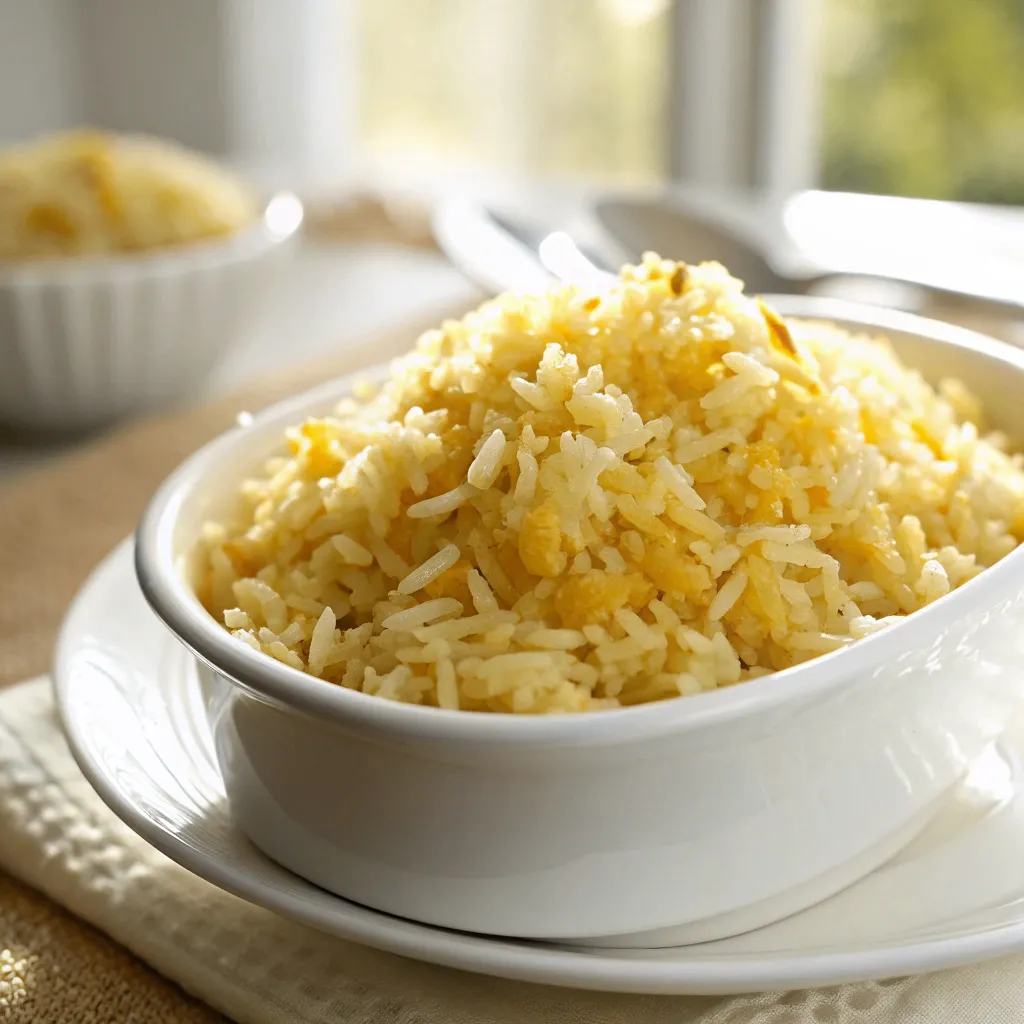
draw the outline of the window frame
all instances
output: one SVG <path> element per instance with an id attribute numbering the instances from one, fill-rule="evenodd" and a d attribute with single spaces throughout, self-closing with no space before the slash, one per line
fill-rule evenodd
<path id="1" fill-rule="evenodd" d="M 819 163 L 819 120 L 824 83 L 816 69 L 816 40 L 820 14 L 820 0 L 673 0 L 671 14 L 673 56 L 669 103 L 670 182 L 781 195 L 816 186 Z"/>

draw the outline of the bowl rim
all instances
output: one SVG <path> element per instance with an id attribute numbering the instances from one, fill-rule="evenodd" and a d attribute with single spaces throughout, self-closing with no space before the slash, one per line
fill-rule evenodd
<path id="1" fill-rule="evenodd" d="M 252 221 L 237 229 L 224 234 L 128 254 L 123 253 L 57 257 L 31 260 L 0 260 L 0 286 L 40 287 L 67 282 L 92 282 L 141 276 L 158 276 L 257 257 L 294 237 L 301 227 L 305 216 L 303 204 L 295 193 L 283 189 L 273 193 L 266 198 L 258 215 Z"/>
<path id="2" fill-rule="evenodd" d="M 329 683 L 285 665 L 233 638 L 201 605 L 179 572 L 172 542 L 177 516 L 187 498 L 216 466 L 226 461 L 249 429 L 293 422 L 308 408 L 347 395 L 354 380 L 385 370 L 379 366 L 334 380 L 277 403 L 253 416 L 240 417 L 238 424 L 200 448 L 173 471 L 151 499 L 135 535 L 135 570 L 142 592 L 154 613 L 198 659 L 255 697 L 385 739 L 442 743 L 457 748 L 472 746 L 531 748 L 614 745 L 676 734 L 759 713 L 791 701 L 820 698 L 855 676 L 877 675 L 906 652 L 929 647 L 943 636 L 944 624 L 974 607 L 990 606 L 1001 597 L 1024 562 L 1024 544 L 946 596 L 889 627 L 834 652 L 745 683 L 679 699 L 671 699 L 625 708 L 536 716 L 446 710 L 391 701 Z M 788 317 L 835 322 L 848 327 L 913 334 L 997 360 L 1024 376 L 1024 351 L 971 330 L 911 314 L 828 298 L 767 294 L 764 299 Z"/>

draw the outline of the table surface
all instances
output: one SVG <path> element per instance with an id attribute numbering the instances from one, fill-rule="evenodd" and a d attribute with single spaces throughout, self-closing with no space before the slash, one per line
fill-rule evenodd
<path id="1" fill-rule="evenodd" d="M 240 342 L 210 382 L 210 397 L 225 393 L 254 377 L 273 372 L 275 367 L 325 356 L 338 347 L 358 345 L 382 331 L 416 319 L 433 309 L 473 302 L 479 293 L 439 254 L 384 245 L 309 245 L 300 251 L 252 334 Z M 0 486 L 4 486 L 21 473 L 73 449 L 87 438 L 48 438 L 0 430 Z"/>

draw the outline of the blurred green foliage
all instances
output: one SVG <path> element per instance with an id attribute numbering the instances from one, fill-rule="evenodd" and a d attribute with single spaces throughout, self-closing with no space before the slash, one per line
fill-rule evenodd
<path id="1" fill-rule="evenodd" d="M 1024 205 L 1024 0 L 827 0 L 824 54 L 826 81 L 822 176 L 823 188 Z"/>

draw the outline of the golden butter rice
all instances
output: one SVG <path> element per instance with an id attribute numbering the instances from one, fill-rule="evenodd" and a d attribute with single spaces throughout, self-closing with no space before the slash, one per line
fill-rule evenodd
<path id="1" fill-rule="evenodd" d="M 1002 437 L 979 435 L 977 404 L 955 380 L 934 388 L 900 363 L 884 339 L 853 335 L 822 323 L 783 322 L 716 263 L 692 267 L 647 256 L 600 296 L 561 286 L 540 297 L 504 296 L 422 337 L 376 396 L 365 385 L 331 417 L 306 421 L 287 432 L 287 450 L 244 486 L 239 518 L 205 527 L 201 599 L 239 640 L 298 670 L 376 696 L 451 709 L 528 713 L 562 712 L 633 705 L 741 683 L 850 644 L 943 596 L 1015 548 L 1024 528 L 1024 472 Z"/>
<path id="2" fill-rule="evenodd" d="M 43 258 L 139 252 L 179 245 L 236 231 L 252 222 L 258 212 L 253 199 L 241 184 L 206 158 L 157 140 L 114 136 L 98 132 L 80 131 L 45 138 L 0 153 L 0 260 L 26 260 Z"/>

